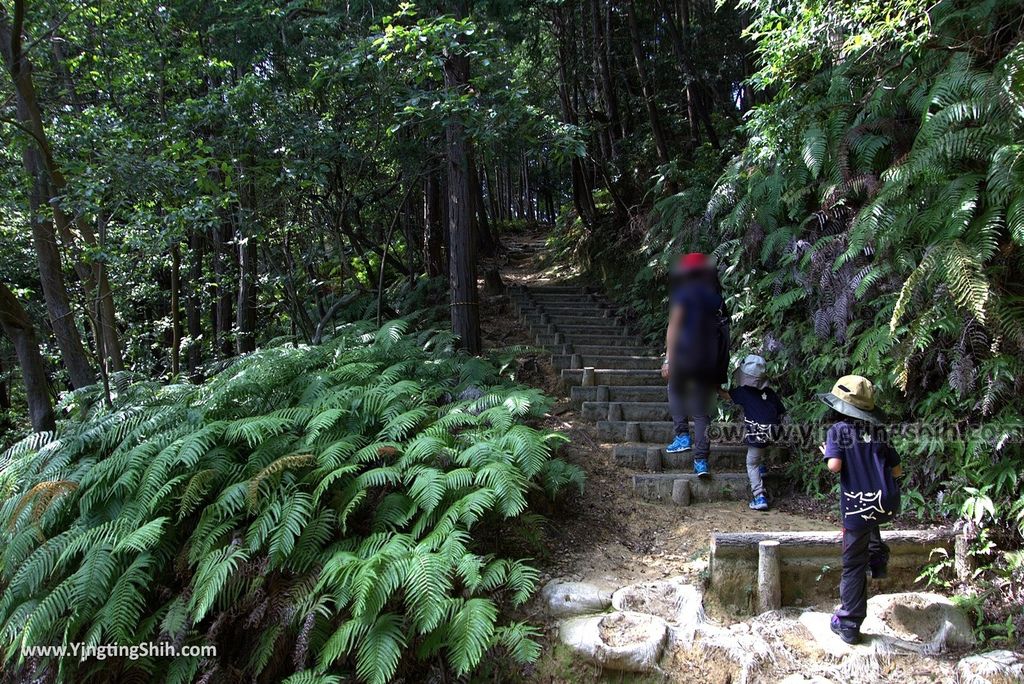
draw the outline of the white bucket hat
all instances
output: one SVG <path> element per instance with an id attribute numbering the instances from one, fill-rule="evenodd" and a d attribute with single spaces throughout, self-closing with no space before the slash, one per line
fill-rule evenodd
<path id="1" fill-rule="evenodd" d="M 760 356 L 752 354 L 745 357 L 737 369 L 735 369 L 733 376 L 733 384 L 739 386 L 750 386 L 759 389 L 764 389 L 768 383 L 766 375 L 766 361 Z"/>

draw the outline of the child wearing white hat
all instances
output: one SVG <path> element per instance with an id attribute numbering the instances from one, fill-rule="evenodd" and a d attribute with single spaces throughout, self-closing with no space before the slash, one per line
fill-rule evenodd
<path id="1" fill-rule="evenodd" d="M 731 401 L 743 408 L 747 449 L 746 466 L 753 497 L 749 504 L 749 509 L 767 512 L 769 505 L 762 477 L 762 464 L 767 448 L 777 439 L 779 426 L 785 413 L 785 408 L 777 393 L 768 386 L 765 359 L 753 354 L 746 357 L 733 374 L 732 387 L 728 392 L 720 390 L 721 397 Z"/>

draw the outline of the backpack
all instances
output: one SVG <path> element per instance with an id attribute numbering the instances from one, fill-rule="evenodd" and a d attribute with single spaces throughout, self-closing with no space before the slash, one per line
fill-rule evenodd
<path id="1" fill-rule="evenodd" d="M 674 356 L 673 371 L 680 379 L 693 379 L 715 385 L 719 385 L 726 382 L 728 373 L 730 338 L 730 316 L 723 300 L 718 310 L 703 315 L 701 319 L 690 325 L 694 326 L 689 331 L 694 339 L 687 339 L 685 330 L 679 339 L 677 352 Z"/>

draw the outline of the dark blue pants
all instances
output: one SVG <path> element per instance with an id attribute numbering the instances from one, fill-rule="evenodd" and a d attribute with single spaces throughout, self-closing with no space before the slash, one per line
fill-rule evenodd
<path id="1" fill-rule="evenodd" d="M 841 608 L 835 614 L 842 627 L 859 629 L 866 616 L 867 606 L 867 573 L 869 569 L 878 570 L 886 567 L 889 559 L 889 548 L 881 539 L 880 528 L 877 525 L 863 529 L 855 530 L 843 529 L 842 573 L 840 587 Z"/>

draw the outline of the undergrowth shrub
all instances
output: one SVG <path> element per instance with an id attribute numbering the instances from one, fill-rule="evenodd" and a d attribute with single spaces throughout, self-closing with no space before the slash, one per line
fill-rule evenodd
<path id="1" fill-rule="evenodd" d="M 490 551 L 504 530 L 530 519 L 528 500 L 582 485 L 582 471 L 551 456 L 562 437 L 523 424 L 546 409 L 546 397 L 503 380 L 493 362 L 455 354 L 448 333 L 408 333 L 400 320 L 376 330 L 363 323 L 345 326 L 322 347 L 273 347 L 248 356 L 198 386 L 137 383 L 122 388 L 108 407 L 94 388 L 69 394 L 61 407 L 71 413 L 54 434 L 37 434 L 18 443 L 0 458 L 0 627 L 4 680 L 89 682 L 141 676 L 167 682 L 340 682 L 339 675 L 379 684 L 414 666 L 467 674 L 491 651 L 525 662 L 538 654 L 533 627 L 502 619 L 503 610 L 527 601 L 539 576 L 527 561 Z M 94 659 L 22 657 L 22 646 L 88 644 L 217 645 L 217 658 L 155 657 Z"/>

